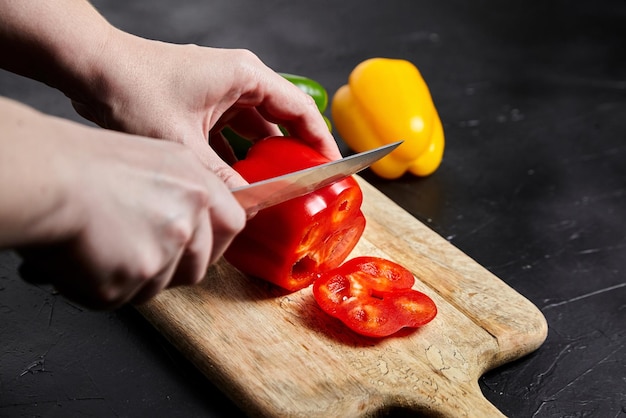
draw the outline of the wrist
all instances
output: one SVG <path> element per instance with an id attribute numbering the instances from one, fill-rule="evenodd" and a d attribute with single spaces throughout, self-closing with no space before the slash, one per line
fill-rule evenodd
<path id="1" fill-rule="evenodd" d="M 112 26 L 86 0 L 25 1 L 9 2 L 0 0 L 2 11 L 0 15 L 0 48 L 3 52 L 0 56 L 0 67 L 24 76 L 40 81 L 58 89 L 71 96 L 90 81 L 95 61 L 107 42 Z"/>
<path id="2" fill-rule="evenodd" d="M 69 122 L 65 122 L 38 112 L 26 106 L 7 99 L 0 99 L 0 127 L 3 134 L 0 138 L 0 189 L 2 196 L 0 203 L 0 247 L 17 247 L 63 241 L 76 234 L 80 213 L 74 205 L 72 196 L 76 181 L 75 171 L 72 164 L 68 164 L 69 152 L 74 146 L 68 143 L 67 137 Z"/>
<path id="3" fill-rule="evenodd" d="M 112 57 L 108 57 L 106 53 L 116 41 L 114 38 L 118 30 L 103 19 L 97 19 L 98 23 L 94 22 L 94 28 L 89 34 L 79 41 L 70 41 L 63 45 L 59 45 L 55 53 L 54 61 L 58 67 L 58 72 L 48 84 L 60 90 L 69 98 L 74 101 L 83 102 L 88 98 L 97 97 L 105 86 L 103 69 L 112 65 L 115 61 Z"/>

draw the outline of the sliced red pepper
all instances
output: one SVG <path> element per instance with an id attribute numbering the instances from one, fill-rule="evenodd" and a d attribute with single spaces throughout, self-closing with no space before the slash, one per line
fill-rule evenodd
<path id="1" fill-rule="evenodd" d="M 242 272 L 266 280 L 291 291 L 295 291 L 308 286 L 316 279 L 319 273 L 332 269 L 340 265 L 352 250 L 362 235 L 365 225 L 365 219 L 360 209 L 362 198 L 361 190 L 355 179 L 347 178 L 312 193 L 260 211 L 249 221 L 244 229 L 235 239 L 225 254 L 225 259 Z M 254 182 L 325 163 L 329 160 L 302 142 L 290 137 L 270 137 L 256 143 L 250 149 L 245 159 L 234 164 L 233 168 L 249 182 Z"/>
<path id="2" fill-rule="evenodd" d="M 432 299 L 423 293 L 411 288 L 415 281 L 413 274 L 404 267 L 389 260 L 375 257 L 358 257 L 347 261 L 336 269 L 322 273 L 313 285 L 313 294 L 319 306 L 328 314 L 339 319 L 352 330 L 365 336 L 376 337 L 389 336 L 406 327 L 414 328 L 424 325 L 432 320 L 437 315 L 437 308 Z"/>

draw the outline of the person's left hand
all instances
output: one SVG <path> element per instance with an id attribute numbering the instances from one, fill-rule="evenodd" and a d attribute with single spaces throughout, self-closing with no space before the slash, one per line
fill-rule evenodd
<path id="1" fill-rule="evenodd" d="M 216 153 L 227 149 L 220 131 L 226 125 L 252 141 L 268 136 L 281 134 L 277 124 L 286 128 L 290 134 L 301 139 L 332 160 L 342 156 L 312 98 L 265 65 L 252 53 L 246 50 L 209 48 L 195 45 L 176 45 L 136 37 L 114 29 L 108 41 L 100 51 L 96 75 L 75 94 L 68 94 L 79 114 L 103 127 L 146 136 L 173 140 L 190 146 L 202 161 L 232 188 L 246 183 L 224 160 L 225 155 Z"/>

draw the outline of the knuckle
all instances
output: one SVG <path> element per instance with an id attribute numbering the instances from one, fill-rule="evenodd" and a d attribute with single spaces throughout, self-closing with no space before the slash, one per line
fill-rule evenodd
<path id="1" fill-rule="evenodd" d="M 194 229 L 192 223 L 188 217 L 179 216 L 169 221 L 166 227 L 166 236 L 169 241 L 177 248 L 185 245 L 191 238 L 193 234 Z"/>
<path id="2" fill-rule="evenodd" d="M 197 222 L 197 217 L 208 207 L 211 198 L 208 190 L 206 186 L 196 180 L 192 180 L 186 185 L 179 202 L 183 206 L 179 208 L 178 215 L 171 216 L 168 220 L 171 224 L 169 227 L 178 237 L 181 233 L 185 235 L 192 232 Z"/>
<path id="3" fill-rule="evenodd" d="M 230 239 L 241 231 L 245 227 L 246 221 L 246 215 L 244 210 L 239 206 L 227 212 L 223 218 L 218 220 L 220 226 L 215 228 L 217 229 L 216 233 L 220 234 L 222 239 Z"/>
<path id="4" fill-rule="evenodd" d="M 256 66 L 262 63 L 259 57 L 255 53 L 248 49 L 243 48 L 237 49 L 233 51 L 239 63 L 243 66 Z"/>
<path id="5" fill-rule="evenodd" d="M 303 98 L 302 99 L 306 106 L 315 108 L 316 109 L 317 109 L 317 105 L 313 97 L 303 92 L 301 93 L 304 93 L 299 96 Z"/>
<path id="6" fill-rule="evenodd" d="M 245 81 L 251 86 L 255 86 L 260 82 L 268 68 L 256 54 L 246 49 L 239 49 L 234 51 L 234 59 L 237 64 L 236 69 L 236 77 L 238 80 Z M 247 90 L 252 90 L 250 86 Z"/>
<path id="7" fill-rule="evenodd" d="M 167 257 L 165 254 L 165 250 L 161 249 L 159 250 L 155 249 L 151 251 L 143 251 L 135 256 L 135 263 L 124 274 L 126 277 L 126 281 L 133 282 L 140 285 L 141 287 L 155 278 L 163 271 L 166 263 Z"/>
<path id="8" fill-rule="evenodd" d="M 239 207 L 239 210 L 235 211 L 232 224 L 231 231 L 234 234 L 241 232 L 244 228 L 246 224 L 247 219 L 246 214 L 243 208 Z"/>

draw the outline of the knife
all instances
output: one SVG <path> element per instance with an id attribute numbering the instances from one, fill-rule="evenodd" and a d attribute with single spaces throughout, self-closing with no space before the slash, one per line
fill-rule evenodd
<path id="1" fill-rule="evenodd" d="M 400 145 L 404 141 L 399 141 L 384 146 L 309 168 L 247 185 L 231 189 L 234 196 L 249 216 L 263 209 L 312 192 L 357 173 L 388 154 Z"/>

